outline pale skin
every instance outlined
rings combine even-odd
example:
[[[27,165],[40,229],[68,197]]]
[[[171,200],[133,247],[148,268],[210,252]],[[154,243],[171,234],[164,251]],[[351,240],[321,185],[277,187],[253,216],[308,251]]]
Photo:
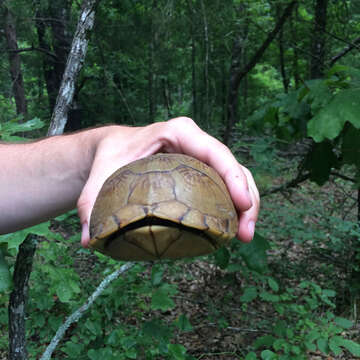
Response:
[[[203,131],[189,118],[182,117],[163,122],[152,124],[144,127],[110,126],[92,129],[64,136],[57,136],[25,144],[8,144],[0,143],[0,234],[9,233],[41,222],[77,207],[82,227],[81,243],[86,248],[89,243],[89,224],[91,212],[98,193],[107,177],[120,167],[140,158],[159,152],[183,153],[199,159],[216,169],[227,186],[238,213],[239,218],[238,239],[245,242],[252,241],[260,204],[259,194],[250,171],[239,163],[228,148],[220,142]]]

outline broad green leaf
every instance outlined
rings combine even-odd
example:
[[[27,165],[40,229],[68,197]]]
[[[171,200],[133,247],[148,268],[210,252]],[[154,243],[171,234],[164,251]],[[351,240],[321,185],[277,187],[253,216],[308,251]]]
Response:
[[[318,339],[317,340],[317,346],[319,350],[325,354],[329,353],[328,352],[328,339],[326,338],[320,338]]]
[[[329,347],[332,352],[337,356],[338,355],[342,352],[342,350],[340,346],[341,343],[341,339],[339,342],[339,338],[341,337],[335,336],[329,339]]]
[[[164,270],[160,265],[156,264],[154,265],[153,265],[151,273],[151,281],[153,286],[157,286],[160,285],[161,281],[162,281]]]
[[[160,310],[165,311],[173,308],[175,305],[174,301],[169,297],[168,292],[163,289],[159,289],[153,294],[151,304],[151,308],[155,310]]]
[[[1,248],[0,250],[0,292],[2,292],[10,289],[12,284],[12,280],[8,266],[8,265],[4,257]]]
[[[279,290],[279,286],[278,284],[273,278],[269,277],[268,279],[268,283],[271,289],[275,292],[277,292]]]
[[[274,336],[270,335],[266,335],[259,337],[255,340],[254,344],[254,348],[257,349],[261,348],[262,347],[272,347],[276,339]]]
[[[223,246],[215,252],[214,257],[215,255],[215,259],[216,265],[217,265],[222,269],[226,269],[229,264],[230,256],[229,250],[224,246]]]
[[[251,352],[247,354],[245,358],[245,360],[256,360],[257,358],[256,354],[255,352]]]
[[[312,137],[316,142],[320,142],[326,139],[333,139],[339,135],[345,124],[347,122],[351,123],[355,128],[360,128],[360,109],[358,100],[360,97],[360,89],[345,89],[334,95],[333,99],[308,122],[308,135]]]
[[[287,322],[286,324],[285,320],[278,320],[275,325],[274,329],[274,333],[278,336],[280,337],[284,337],[286,336],[287,326]]]
[[[22,137],[12,135],[12,134],[31,131],[39,129],[43,127],[44,126],[44,122],[38,118],[33,119],[26,122],[22,123],[15,121],[10,121],[1,124],[0,138],[4,141],[11,141],[13,142],[24,141],[24,138]]]
[[[332,168],[337,166],[337,159],[333,151],[332,145],[329,141],[325,141],[315,145],[312,150],[307,156],[305,160],[305,167],[310,173],[310,179],[315,182],[319,185],[323,185],[328,179]]]
[[[261,359],[266,360],[272,360],[277,358],[277,357],[276,353],[273,352],[269,350],[265,350],[261,352]]]
[[[175,324],[181,331],[192,331],[193,329],[193,328],[189,320],[186,316],[187,315],[182,314],[176,319]]]
[[[172,359],[177,360],[185,360],[186,358],[186,348],[183,346],[179,344],[169,344],[168,346],[169,354],[170,354]]]
[[[249,288],[245,288],[244,293],[240,298],[240,301],[245,302],[250,302],[256,298],[258,294],[257,292],[257,288],[255,287],[247,287]]]
[[[342,346],[344,347],[354,356],[360,357],[360,344],[355,342],[351,340],[344,339]]]
[[[241,244],[239,251],[239,253],[249,268],[258,272],[261,273],[265,272],[267,269],[267,256],[266,252],[270,247],[268,241],[263,237],[256,232],[253,240],[249,243],[245,244]]]
[[[352,327],[353,326],[353,322],[345,318],[341,317],[336,317],[335,319],[335,323],[344,329],[348,329]]]
[[[280,296],[275,294],[270,293],[266,291],[262,291],[260,294],[260,296],[263,300],[271,302],[278,302],[280,300]]]
[[[97,335],[101,334],[102,330],[101,325],[98,321],[95,320],[93,321],[89,319],[87,319],[85,323],[86,330],[87,328],[93,335]]]

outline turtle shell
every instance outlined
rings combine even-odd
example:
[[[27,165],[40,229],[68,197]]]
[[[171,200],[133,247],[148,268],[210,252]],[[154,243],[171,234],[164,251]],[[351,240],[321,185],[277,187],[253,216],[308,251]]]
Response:
[[[106,180],[96,200],[90,219],[90,247],[118,260],[149,260],[169,258],[173,259],[203,255],[214,251],[235,236],[238,226],[237,214],[225,184],[214,169],[194,158],[178,154],[157,154],[133,162],[119,169]]]

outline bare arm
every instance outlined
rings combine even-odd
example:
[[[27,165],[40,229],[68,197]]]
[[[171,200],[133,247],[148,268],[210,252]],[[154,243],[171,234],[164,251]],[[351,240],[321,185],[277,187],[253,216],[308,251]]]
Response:
[[[228,148],[201,130],[190,118],[178,118],[166,122],[154,124],[144,127],[108,126],[69,135],[54,137],[28,144],[10,145],[0,144],[0,233],[11,232],[40,222],[78,206],[79,216],[83,226],[82,237],[82,245],[87,246],[89,239],[88,225],[91,211],[97,195],[104,181],[118,168],[132,161],[160,151],[184,153],[195,157],[211,165],[220,173],[228,187],[238,212],[240,220],[238,238],[244,241],[250,241],[253,235],[253,228],[257,219],[259,208],[259,195],[250,172],[236,161]]]

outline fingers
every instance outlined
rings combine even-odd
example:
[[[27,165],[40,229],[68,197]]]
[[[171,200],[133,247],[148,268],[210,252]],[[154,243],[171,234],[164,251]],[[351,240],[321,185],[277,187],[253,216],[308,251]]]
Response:
[[[185,118],[179,118],[168,121],[169,126],[175,128],[176,140],[171,143],[177,147],[171,150],[183,152],[205,162],[216,170],[223,179],[228,188],[231,197],[238,212],[239,220],[239,229],[237,235],[239,239],[245,242],[249,242],[253,238],[254,230],[257,219],[260,206],[260,200],[258,191],[253,178],[249,170],[243,166],[239,164],[235,157],[227,147],[219,141],[201,130],[191,119]]]

